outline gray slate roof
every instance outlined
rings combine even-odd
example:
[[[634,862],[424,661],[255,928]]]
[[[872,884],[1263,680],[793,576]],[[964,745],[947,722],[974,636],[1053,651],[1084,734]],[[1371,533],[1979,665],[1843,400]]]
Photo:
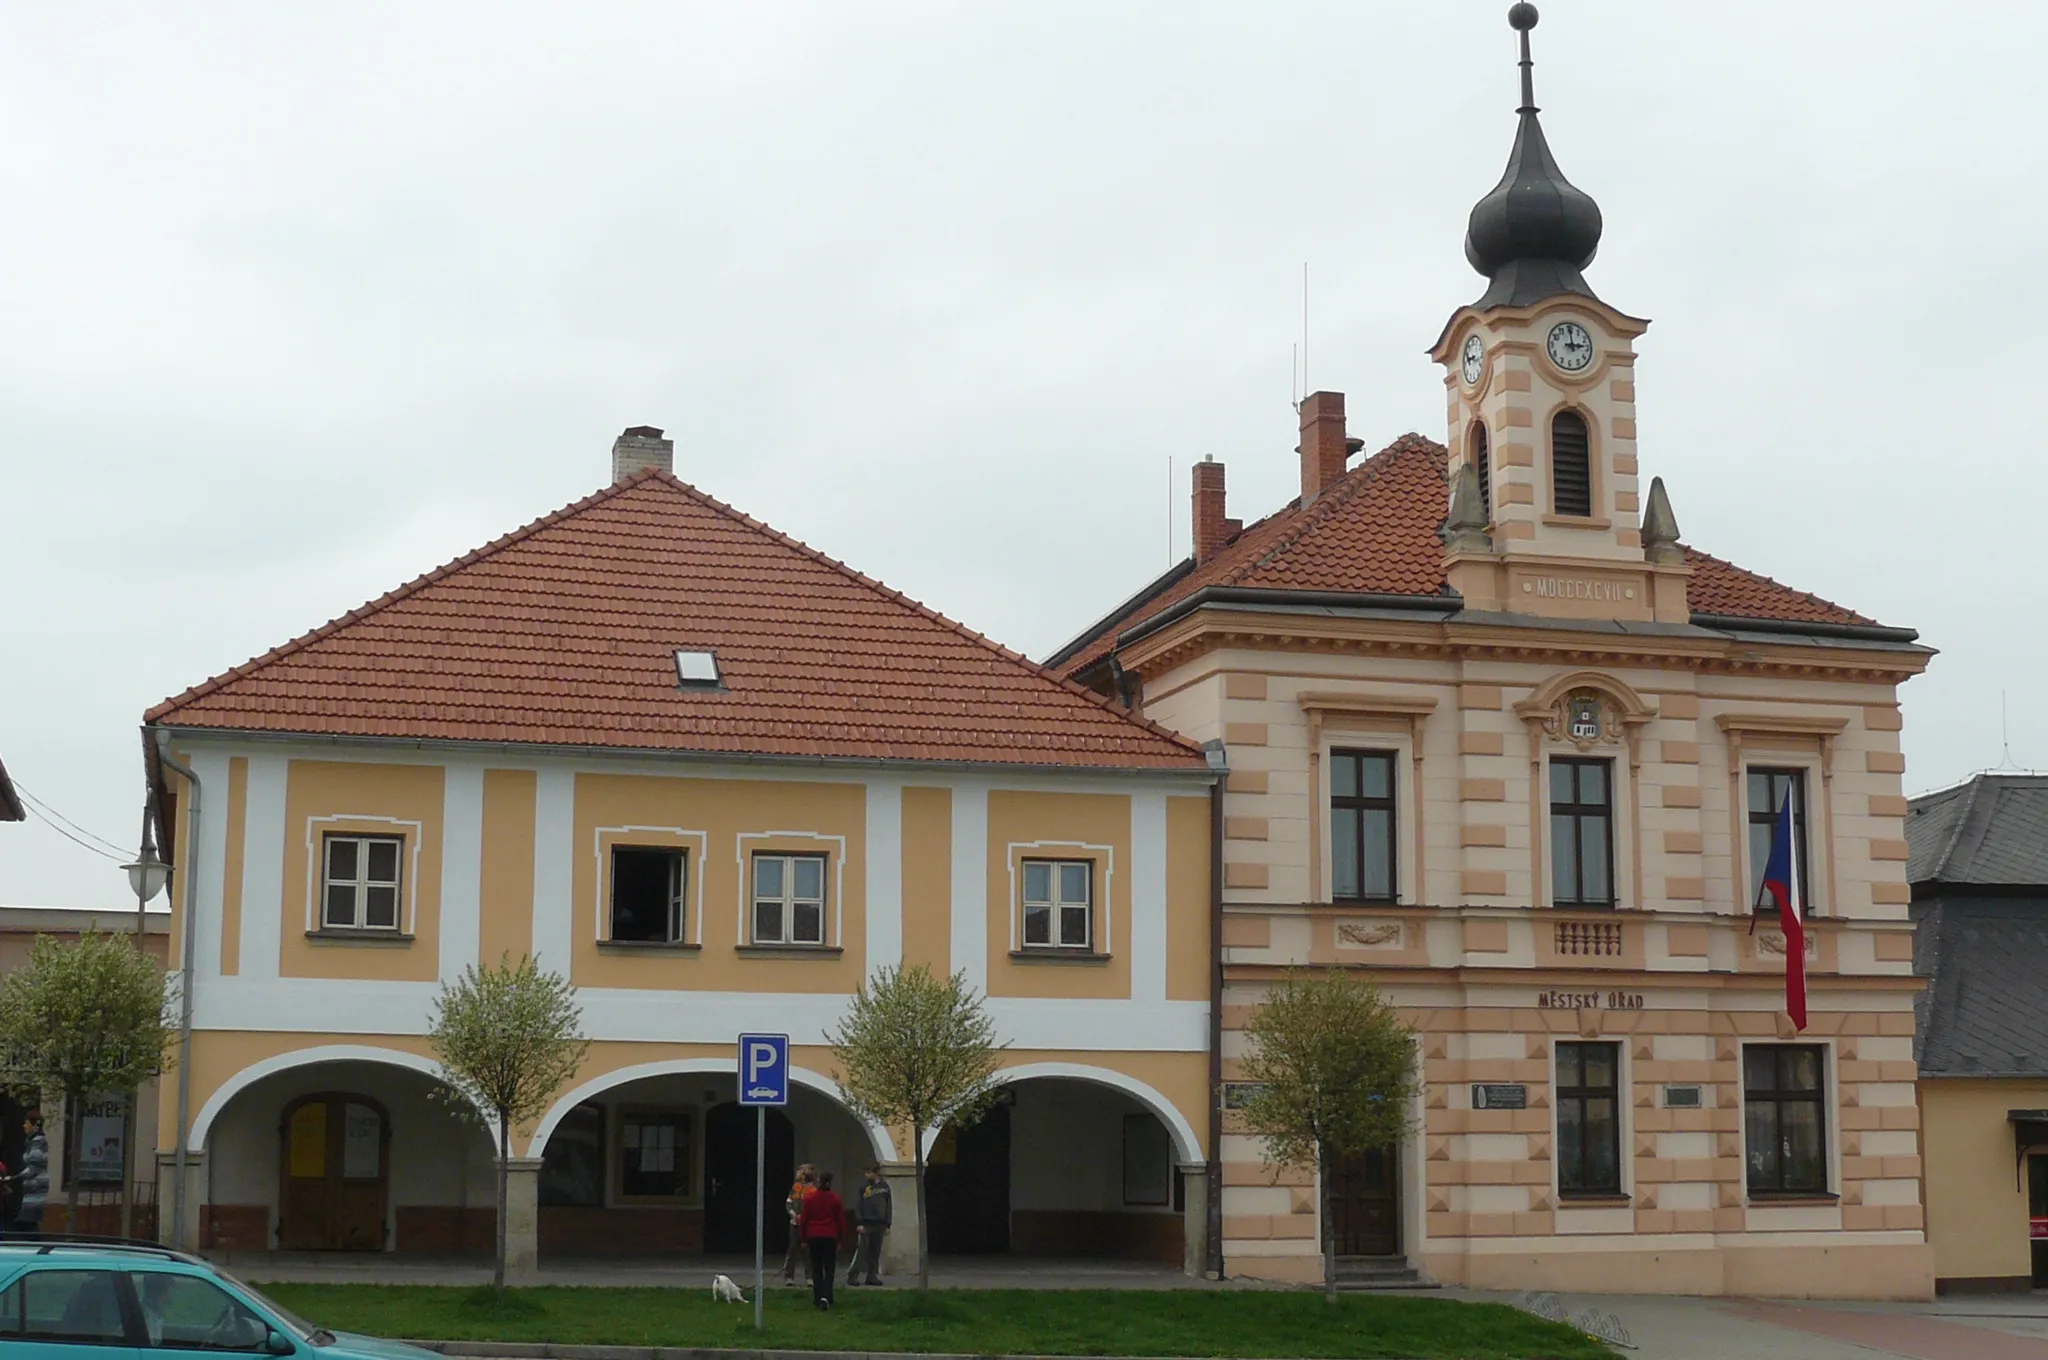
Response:
[[[1945,897],[1916,904],[1915,972],[1932,980],[1917,1000],[1916,1055],[1922,1076],[2039,1076],[2048,1073],[2048,891],[2040,897]]]
[[[1982,773],[1961,786],[1913,799],[1906,825],[1916,927],[1915,972],[1931,981],[1916,1001],[1916,1057],[1925,1076],[2040,1076],[2048,1073],[2048,776]]]
[[[1908,814],[1909,880],[1915,885],[2041,887],[2048,896],[2048,776],[1984,773],[1955,788],[1912,799]]]

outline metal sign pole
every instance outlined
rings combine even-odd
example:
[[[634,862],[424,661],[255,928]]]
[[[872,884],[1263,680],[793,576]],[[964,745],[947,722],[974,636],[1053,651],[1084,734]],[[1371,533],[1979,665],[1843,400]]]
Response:
[[[766,1108],[771,1105],[780,1106],[788,1103],[789,1041],[787,1035],[741,1035],[738,1041],[737,1068],[739,1105],[756,1107],[755,1300],[756,1331],[764,1329],[765,1252],[765,1206],[769,1188],[765,1183]]]
[[[755,1237],[755,1322],[757,1330],[764,1329],[764,1257],[765,1203],[767,1188],[765,1184],[765,1106],[757,1106]]]

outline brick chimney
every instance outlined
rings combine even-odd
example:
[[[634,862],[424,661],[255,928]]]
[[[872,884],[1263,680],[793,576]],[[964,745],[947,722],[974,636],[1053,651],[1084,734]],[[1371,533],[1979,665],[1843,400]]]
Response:
[[[1199,564],[1208,560],[1234,540],[1242,530],[1242,519],[1226,518],[1225,465],[1207,456],[1193,467],[1193,540],[1195,561]]]
[[[1305,508],[1314,502],[1321,492],[1343,476],[1348,455],[1362,445],[1346,437],[1344,394],[1337,392],[1321,391],[1308,395],[1300,407],[1301,506]]]
[[[661,428],[642,426],[627,428],[615,441],[612,450],[613,481],[621,481],[646,468],[653,467],[665,472],[673,472],[674,441],[664,437]]]

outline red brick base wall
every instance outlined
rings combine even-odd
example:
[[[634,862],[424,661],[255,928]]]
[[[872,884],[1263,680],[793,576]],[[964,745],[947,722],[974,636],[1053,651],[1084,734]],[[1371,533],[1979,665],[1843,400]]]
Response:
[[[575,1255],[648,1255],[702,1252],[703,1218],[701,1210],[657,1208],[598,1208],[542,1207],[539,1211],[539,1247],[542,1252]]]
[[[487,1252],[495,1250],[496,1213],[494,1208],[401,1205],[396,1208],[395,1250],[406,1252]]]
[[[1176,1213],[1146,1213],[1014,1210],[1011,1215],[1011,1250],[1019,1254],[1102,1256],[1180,1263],[1184,1256],[1183,1215]]]
[[[266,1251],[270,1249],[269,1208],[261,1205],[243,1206],[206,1204],[199,1206],[200,1248],[230,1251]]]
[[[39,1230],[44,1233],[71,1233],[111,1237],[120,1235],[121,1208],[114,1204],[87,1204],[79,1207],[74,1227],[69,1206],[60,1202],[51,1202],[46,1204],[39,1222]],[[132,1206],[130,1237],[153,1240],[156,1236],[156,1207],[150,1203]]]

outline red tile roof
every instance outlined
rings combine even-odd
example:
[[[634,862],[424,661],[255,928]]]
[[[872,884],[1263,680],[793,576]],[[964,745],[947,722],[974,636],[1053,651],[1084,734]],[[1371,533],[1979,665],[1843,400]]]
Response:
[[[468,740],[685,752],[1087,768],[1203,768],[1200,749],[1160,727],[1133,719],[1103,699],[664,473],[648,470],[560,510],[148,711],[145,721],[180,727],[393,738]],[[678,648],[714,651],[724,680],[718,691],[679,689],[672,652]]]
[[[0,821],[25,821],[25,812],[3,764],[0,764]]]
[[[1443,545],[1436,534],[1446,512],[1446,449],[1433,441],[1411,432],[1354,466],[1304,512],[1296,500],[1251,526],[1213,558],[1093,629],[1078,645],[1070,643],[1052,662],[1065,674],[1079,675],[1111,652],[1115,636],[1208,587],[1331,591],[1431,597],[1443,591]],[[1694,612],[1764,620],[1871,625],[1867,617],[1687,547],[1689,605]]]

